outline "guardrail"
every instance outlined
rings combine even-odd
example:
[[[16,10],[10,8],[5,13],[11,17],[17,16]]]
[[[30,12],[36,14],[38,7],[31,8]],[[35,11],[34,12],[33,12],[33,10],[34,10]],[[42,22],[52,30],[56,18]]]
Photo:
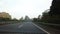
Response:
[[[45,25],[53,26],[57,26],[60,27],[60,24],[56,24],[48,23],[41,22],[37,22],[37,23]]]
[[[44,24],[49,25],[60,26],[60,24],[56,24],[48,23],[41,23]]]
[[[20,21],[2,21],[4,22],[0,22],[0,26],[2,24],[9,24],[18,23]]]
[[[56,24],[48,23],[40,22],[36,22],[34,23],[39,24],[50,27],[57,29],[59,29],[60,31],[60,24]]]

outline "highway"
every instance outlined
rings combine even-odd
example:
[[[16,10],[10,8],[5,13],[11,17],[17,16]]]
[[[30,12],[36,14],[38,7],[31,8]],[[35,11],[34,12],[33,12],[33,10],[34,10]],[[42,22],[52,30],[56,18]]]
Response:
[[[7,33],[14,34],[50,34],[42,28],[38,26],[32,22],[22,22],[24,23],[19,24],[21,23],[16,24],[12,24],[4,25],[0,26],[0,33],[9,34]]]

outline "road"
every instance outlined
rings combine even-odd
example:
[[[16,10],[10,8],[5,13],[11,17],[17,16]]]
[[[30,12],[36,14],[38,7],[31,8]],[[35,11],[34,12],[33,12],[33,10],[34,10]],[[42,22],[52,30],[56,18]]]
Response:
[[[19,24],[14,24],[4,25],[0,26],[0,33],[7,33],[5,34],[9,33],[22,34],[50,34],[48,32],[43,29],[32,22],[23,22],[22,24],[18,23]]]

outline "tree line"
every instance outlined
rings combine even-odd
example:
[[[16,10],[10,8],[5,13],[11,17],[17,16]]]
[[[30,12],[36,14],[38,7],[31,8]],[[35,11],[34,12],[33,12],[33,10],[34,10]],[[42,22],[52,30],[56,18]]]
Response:
[[[60,24],[60,0],[53,0],[51,5],[50,9],[45,10],[42,14],[43,14],[41,18],[42,19],[35,18],[32,20],[36,22],[40,22],[51,23],[56,24]]]

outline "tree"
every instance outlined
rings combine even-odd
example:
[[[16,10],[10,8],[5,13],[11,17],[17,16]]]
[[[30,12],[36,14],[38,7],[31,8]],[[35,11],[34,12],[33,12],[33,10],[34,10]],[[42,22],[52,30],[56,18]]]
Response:
[[[25,16],[25,20],[28,20],[31,19],[27,16]]]
[[[38,18],[39,20],[41,17],[41,15],[39,15]]]
[[[19,21],[23,22],[24,20],[22,16]]]
[[[4,12],[0,12],[0,21],[10,21],[11,19],[11,15],[8,13]]]
[[[33,22],[38,22],[38,19],[37,18],[33,18]]]
[[[53,0],[52,3],[52,5],[51,5],[49,14],[52,15],[60,15],[60,0]]]
[[[18,19],[14,18],[15,19],[11,19],[14,21],[18,21]]]
[[[24,21],[29,21],[30,23],[31,19],[27,16],[26,15]]]
[[[21,17],[20,20],[23,20],[23,17]]]
[[[50,23],[51,21],[51,23],[55,23],[59,24],[60,22],[60,17],[59,19],[60,15],[60,0],[53,0],[52,3],[51,7],[50,8],[49,15],[51,19]]]
[[[1,18],[7,18],[11,19],[11,15],[10,14],[5,12],[1,12],[0,15]]]
[[[41,20],[43,22],[48,22],[49,18],[50,18],[48,13],[49,11],[49,9],[45,10],[42,14],[43,14]]]
[[[47,13],[46,11],[44,12],[43,13],[41,20],[43,22],[49,23],[60,24],[60,16],[58,15],[51,15],[53,16],[49,15],[49,10]]]

